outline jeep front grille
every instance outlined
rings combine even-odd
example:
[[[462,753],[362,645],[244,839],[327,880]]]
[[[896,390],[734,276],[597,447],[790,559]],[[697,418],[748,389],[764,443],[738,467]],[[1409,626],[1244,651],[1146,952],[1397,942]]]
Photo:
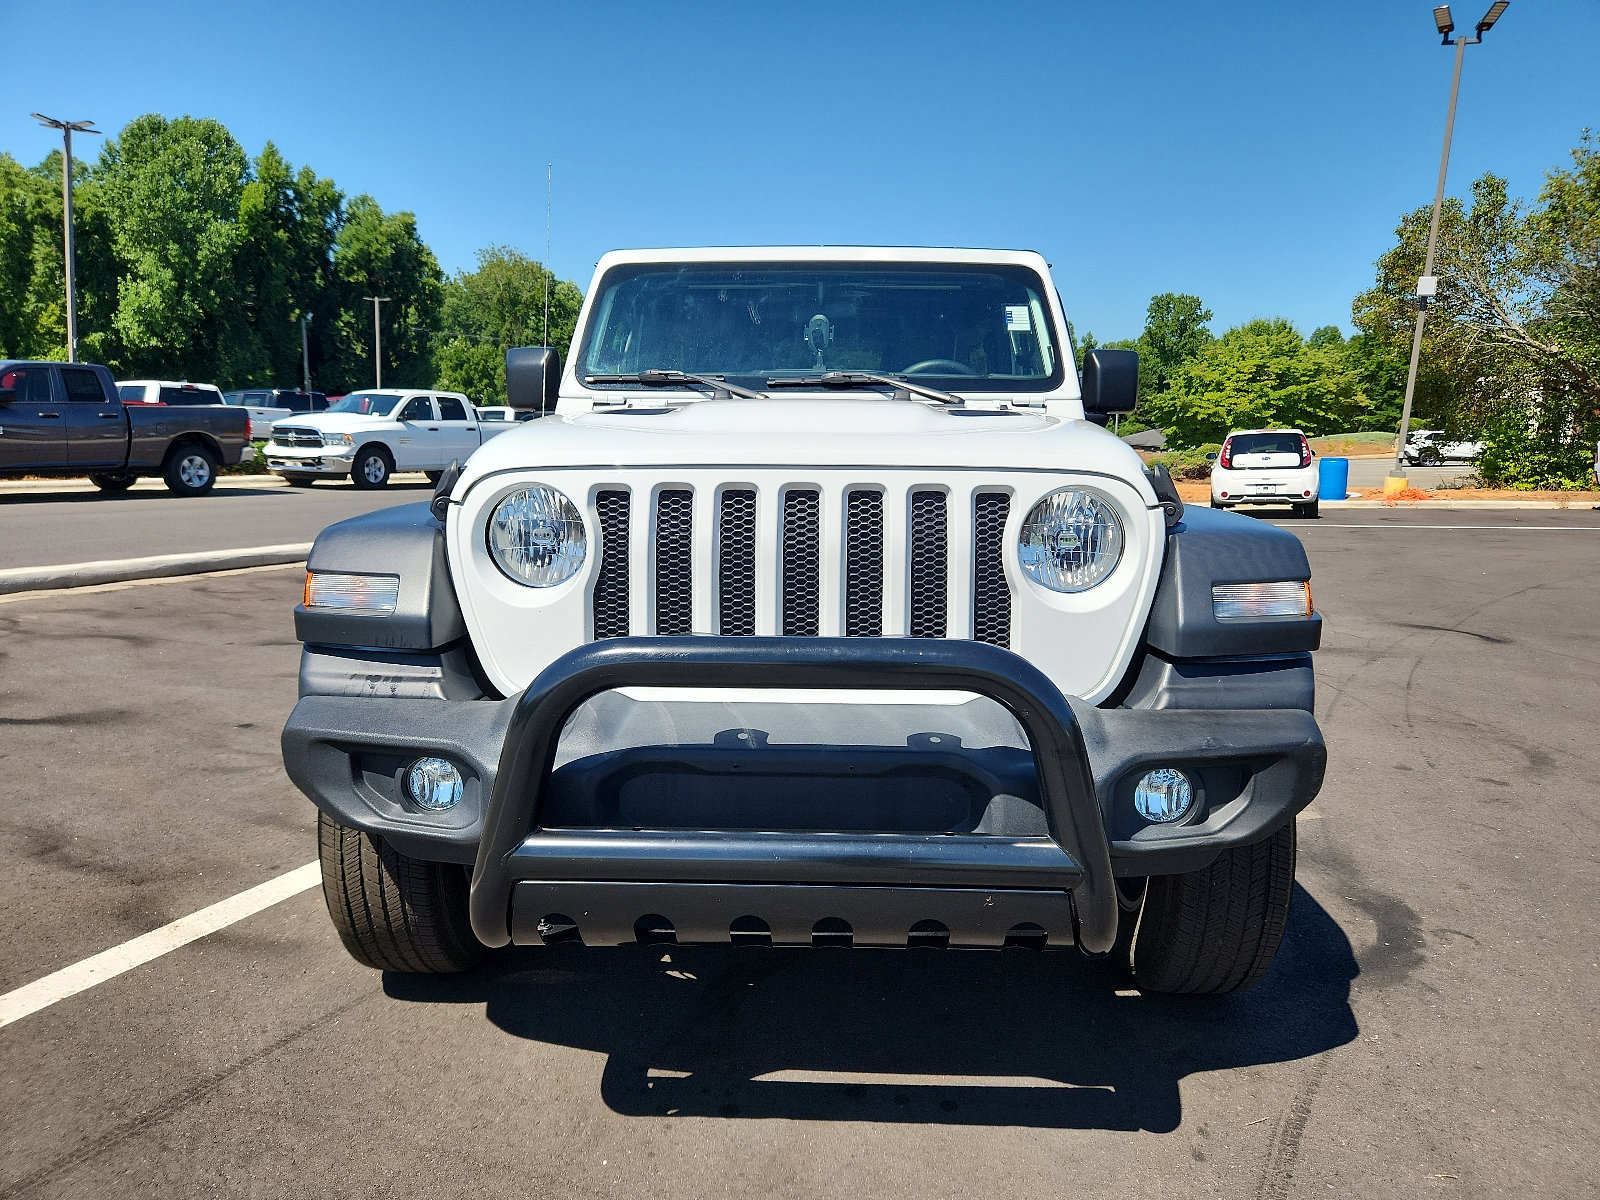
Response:
[[[630,491],[616,487],[594,493],[594,518],[599,544],[591,611],[593,638],[632,634],[687,635],[697,630],[725,635],[967,637],[1005,647],[1010,644],[1011,596],[1004,570],[1003,540],[1010,509],[1009,492],[969,491],[970,508],[942,490],[923,488],[897,494],[874,487],[831,489],[799,484],[772,488],[728,487],[709,492],[674,487],[655,492],[651,505],[633,505]],[[710,558],[699,577],[706,595],[695,595],[697,555]],[[965,563],[961,578],[952,579],[952,561]],[[648,596],[633,595],[642,579],[649,588]]]

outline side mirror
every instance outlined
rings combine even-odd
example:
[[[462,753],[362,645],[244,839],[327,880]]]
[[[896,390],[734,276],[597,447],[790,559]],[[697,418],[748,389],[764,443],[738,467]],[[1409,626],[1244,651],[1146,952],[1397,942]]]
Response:
[[[0,406],[8,406],[15,402],[16,396],[15,390],[11,388],[0,388]]]
[[[1207,452],[1205,456],[1206,461],[1210,462],[1214,462],[1218,460],[1219,456],[1218,452]]]
[[[1133,412],[1137,402],[1138,372],[1138,355],[1136,351],[1105,349],[1095,349],[1086,352],[1081,379],[1082,402],[1086,414],[1120,414]]]
[[[551,347],[516,347],[506,351],[506,379],[508,404],[513,408],[549,413],[555,410],[561,369],[559,352]]]

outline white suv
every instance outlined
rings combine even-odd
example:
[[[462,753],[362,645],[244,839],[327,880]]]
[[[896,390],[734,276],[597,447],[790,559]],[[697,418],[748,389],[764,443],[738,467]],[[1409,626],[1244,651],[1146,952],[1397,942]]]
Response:
[[[1227,436],[1211,474],[1211,506],[1225,509],[1240,504],[1291,504],[1298,515],[1316,518],[1318,481],[1311,448],[1305,434],[1297,429],[1235,431]]]

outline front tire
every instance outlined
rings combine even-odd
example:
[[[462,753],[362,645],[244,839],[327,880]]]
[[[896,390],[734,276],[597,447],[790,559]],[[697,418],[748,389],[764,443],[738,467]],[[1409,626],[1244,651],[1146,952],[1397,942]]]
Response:
[[[354,458],[350,477],[355,487],[366,490],[387,486],[395,466],[387,451],[380,446],[367,446],[360,449]]]
[[[310,487],[314,485],[316,481],[316,477],[307,475],[287,475],[283,477],[289,486],[296,487]]]
[[[443,475],[443,471],[426,471],[424,474],[429,483],[433,485],[437,485]]]
[[[439,974],[463,971],[479,960],[486,948],[472,934],[468,912],[469,880],[464,865],[421,861],[400,853],[379,836],[344,826],[318,811],[319,856],[325,902],[345,948],[360,963],[379,970]]]
[[[1293,819],[1273,836],[1255,844],[1224,851],[1208,868],[1182,875],[1154,876],[1148,880],[1127,962],[1139,989],[1155,993],[1225,993],[1246,990],[1259,982],[1270,967],[1287,926],[1293,890],[1296,853],[1296,828]]]
[[[130,489],[137,480],[137,475],[127,474],[90,473],[89,480],[100,490],[107,493],[122,493]]]
[[[1315,519],[1319,517],[1319,500],[1312,500],[1308,502],[1293,505],[1294,510],[1297,515],[1304,518]]]
[[[168,454],[163,467],[163,478],[169,490],[176,495],[189,497],[203,495],[211,490],[216,481],[218,461],[215,455],[204,445],[191,443],[174,447]]]

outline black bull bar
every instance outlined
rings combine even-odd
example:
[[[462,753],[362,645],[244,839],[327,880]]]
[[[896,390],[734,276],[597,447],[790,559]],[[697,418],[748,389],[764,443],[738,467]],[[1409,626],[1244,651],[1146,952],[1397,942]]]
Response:
[[[1117,933],[1118,907],[1108,844],[1081,728],[1060,690],[1026,660],[1004,649],[971,641],[919,639],[656,637],[605,640],[580,646],[551,664],[522,694],[512,716],[485,818],[471,885],[471,923],[476,936],[489,947],[527,941],[540,916],[576,902],[601,928],[675,902],[689,908],[689,929],[719,927],[726,941],[729,920],[768,906],[778,922],[808,920],[812,913],[889,920],[952,913],[987,944],[999,944],[1011,920],[1025,920],[1029,901],[1066,907],[1079,950],[1096,956],[1110,951]],[[720,832],[543,829],[540,818],[562,730],[573,711],[597,693],[629,686],[846,690],[966,691],[996,700],[1019,721],[1031,746],[1049,838],[860,833]]]

